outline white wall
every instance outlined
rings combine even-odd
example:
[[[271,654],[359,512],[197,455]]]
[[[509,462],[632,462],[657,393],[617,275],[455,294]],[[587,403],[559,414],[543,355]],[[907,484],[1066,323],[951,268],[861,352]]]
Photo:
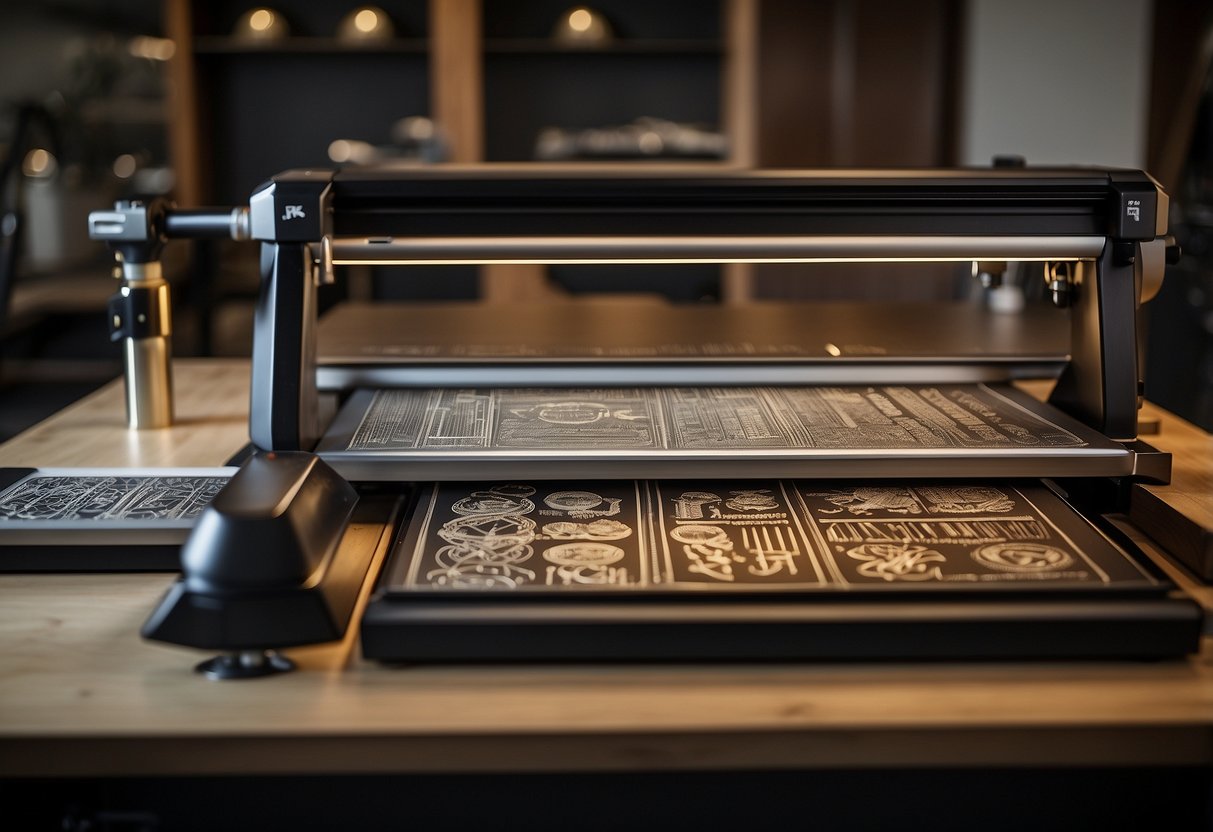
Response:
[[[1023,155],[1030,164],[1071,163],[1143,168],[1145,163],[1152,4],[1147,0],[969,0],[965,49],[965,87],[962,93],[960,151],[962,164],[987,165],[995,154]]]

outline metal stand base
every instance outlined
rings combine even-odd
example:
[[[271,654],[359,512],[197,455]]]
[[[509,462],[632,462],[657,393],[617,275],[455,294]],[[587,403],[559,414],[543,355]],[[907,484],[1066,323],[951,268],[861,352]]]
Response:
[[[252,650],[222,654],[202,662],[195,666],[195,671],[212,680],[245,679],[263,677],[292,671],[296,667],[293,662],[273,650]]]

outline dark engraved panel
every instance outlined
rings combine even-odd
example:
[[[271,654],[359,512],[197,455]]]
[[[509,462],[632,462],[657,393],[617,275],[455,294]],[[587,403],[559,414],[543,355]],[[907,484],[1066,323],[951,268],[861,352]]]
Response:
[[[395,589],[502,590],[525,589],[622,589],[647,586],[650,581],[645,525],[642,521],[641,498],[638,483],[625,481],[592,484],[548,482],[533,484],[503,483],[448,483],[435,486],[422,499],[405,534],[396,546],[389,583]]]
[[[33,475],[14,485],[0,495],[0,528],[8,521],[42,521],[62,523],[69,521],[189,521],[194,519],[227,481],[227,477],[167,476],[55,476]]]
[[[585,591],[592,590],[739,592],[750,591],[842,592],[858,590],[890,592],[1141,589],[1161,586],[1161,581],[1040,483],[841,483],[834,481],[688,481],[440,483],[423,495],[407,531],[395,547],[386,586],[390,591],[453,590]]]
[[[836,581],[844,585],[919,584],[986,585],[1000,583],[1112,584],[1141,581],[1150,577],[1042,485],[989,485],[961,483],[848,485],[835,482],[797,482],[796,491],[807,527]]]
[[[652,496],[652,516],[658,548],[660,581],[670,587],[822,587],[828,578],[798,515],[795,493],[788,491],[784,481],[664,481],[645,483]]]
[[[689,451],[770,449],[782,451],[846,450],[1021,449],[1086,448],[1085,440],[1029,411],[983,385],[920,385],[908,386],[784,387],[378,390],[344,450],[362,452],[395,452],[473,449],[478,451],[643,450]]]

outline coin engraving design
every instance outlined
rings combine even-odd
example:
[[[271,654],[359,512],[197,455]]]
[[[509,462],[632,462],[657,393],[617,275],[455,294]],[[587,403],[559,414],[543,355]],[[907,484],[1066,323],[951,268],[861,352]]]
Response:
[[[1046,572],[1064,569],[1073,564],[1073,556],[1056,547],[1046,544],[1022,541],[990,544],[976,549],[972,554],[973,559],[983,565],[996,570],[1011,572]]]
[[[579,542],[559,545],[551,548],[544,553],[544,558],[552,563],[563,566],[601,566],[615,563],[623,559],[625,553],[621,548],[608,544],[588,542]]]

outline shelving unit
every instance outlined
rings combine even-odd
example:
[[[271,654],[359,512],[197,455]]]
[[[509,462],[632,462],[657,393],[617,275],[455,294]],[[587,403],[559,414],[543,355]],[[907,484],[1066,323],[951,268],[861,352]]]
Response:
[[[165,0],[168,33],[179,45],[172,69],[176,93],[170,127],[178,180],[177,199],[180,204],[235,203],[246,199],[256,185],[270,175],[288,167],[328,165],[327,148],[339,137],[386,143],[392,123],[403,116],[427,114],[430,110],[429,9],[426,0],[378,0],[395,25],[397,36],[389,40],[357,43],[340,40],[334,35],[342,18],[359,4],[342,5],[301,0],[271,0],[269,4],[286,19],[291,34],[283,40],[255,41],[233,35],[239,17],[256,4],[251,0]]]
[[[627,40],[616,40],[600,45],[577,45],[561,43],[546,38],[487,38],[483,41],[485,54],[522,54],[601,55],[620,56],[641,54],[664,55],[721,55],[725,46],[718,40],[696,39],[672,39],[651,38]]]
[[[376,0],[395,22],[396,39],[356,46],[334,38],[338,23],[358,2],[341,4],[270,0],[292,25],[289,40],[257,45],[232,37],[232,26],[253,0],[165,0],[168,35],[180,45],[171,69],[176,93],[170,125],[179,204],[241,201],[262,178],[291,166],[328,165],[327,145],[337,137],[386,143],[392,122],[406,116],[429,115],[442,127],[453,164],[531,160],[539,131],[545,127],[596,127],[625,124],[642,115],[700,124],[723,131],[729,151],[721,167],[928,166],[952,163],[960,0],[930,0],[908,5],[896,0],[597,0],[590,4],[610,21],[616,37],[601,46],[560,45],[551,38],[553,25],[573,0]],[[478,292],[484,299],[526,300],[551,294],[541,267],[503,266],[482,269]],[[779,270],[738,265],[711,269],[723,300],[744,300],[752,295],[757,271],[766,297],[798,292],[805,281],[781,278]],[[684,162],[656,158],[653,167]],[[443,284],[467,286],[467,279],[444,280]]]
[[[627,0],[607,0],[593,4],[611,21],[616,37],[603,46],[562,45],[548,37],[558,17],[573,4],[564,0],[398,0],[378,3],[394,21],[398,37],[382,42],[351,44],[333,36],[340,18],[357,5],[317,4],[299,0],[275,0],[270,5],[287,18],[292,34],[282,41],[252,42],[232,35],[233,25],[254,3],[243,0],[166,0],[166,22],[179,47],[173,69],[176,94],[171,128],[180,204],[238,203],[266,176],[292,166],[329,165],[327,145],[337,138],[386,143],[392,122],[405,116],[428,115],[438,122],[449,144],[451,163],[531,161],[539,131],[546,127],[596,127],[627,123],[642,115],[723,127],[733,149],[720,165],[749,164],[744,141],[734,138],[732,125],[749,124],[750,116],[730,113],[729,93],[739,87],[729,74],[745,71],[753,61],[753,45],[730,37],[725,19],[757,7],[757,0],[673,0],[656,4]],[[444,273],[442,282],[459,296],[469,292],[488,299],[523,299],[552,293],[541,266],[483,268],[479,282],[465,274]],[[687,298],[718,294],[720,269],[711,266],[673,278]],[[559,278],[573,289],[594,278],[575,269]],[[648,164],[686,164],[684,160],[657,159]]]
[[[398,53],[423,54],[428,50],[428,42],[422,38],[393,38],[389,40],[354,43],[333,37],[293,37],[280,41],[256,42],[229,36],[203,36],[195,38],[193,51],[195,55],[314,54],[394,54]]]
[[[601,44],[567,44],[551,38],[553,27],[571,4],[549,0],[524,0],[508,3],[488,1],[482,6],[484,39],[485,159],[489,161],[524,161],[534,158],[537,135],[545,128],[590,128],[626,124],[641,116],[720,127],[723,80],[722,3],[679,0],[648,4],[620,0],[593,3],[615,34],[613,38]]]
[[[569,0],[386,0],[378,3],[394,21],[398,37],[360,45],[334,36],[340,18],[357,6],[277,0],[270,5],[287,19],[291,34],[283,40],[258,42],[232,35],[237,19],[254,4],[249,0],[165,0],[169,36],[180,45],[173,69],[176,92],[171,126],[180,204],[238,201],[265,176],[292,165],[328,165],[327,144],[338,137],[385,143],[391,122],[410,115],[430,115],[440,124],[450,144],[452,163],[531,160],[538,131],[547,126],[586,127],[626,123],[642,115],[730,127],[726,99],[733,84],[727,76],[753,61],[753,46],[725,36],[727,18],[736,18],[738,8],[757,7],[757,0],[671,0],[657,4],[626,0],[607,0],[593,4],[610,20],[616,37],[599,46],[559,44],[549,34]],[[743,153],[735,151],[720,164],[749,164]]]

